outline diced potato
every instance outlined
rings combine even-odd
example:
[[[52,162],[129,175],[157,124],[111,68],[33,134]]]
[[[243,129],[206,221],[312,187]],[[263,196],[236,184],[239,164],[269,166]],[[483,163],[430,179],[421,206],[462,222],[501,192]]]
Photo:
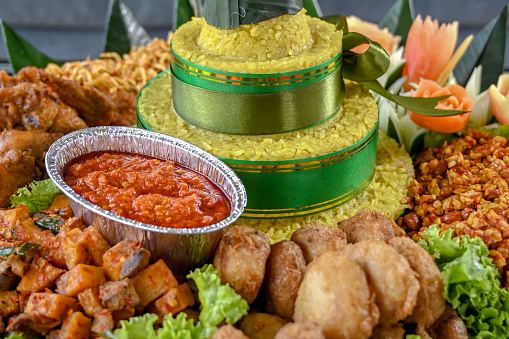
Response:
[[[16,314],[20,313],[19,301],[20,303],[20,294],[16,291],[6,291],[4,292],[0,292],[0,317],[7,317]]]
[[[135,308],[127,308],[119,310],[113,311],[112,310],[112,315],[115,326],[119,326],[118,325],[121,320],[127,320],[133,316],[134,316],[135,312]]]
[[[66,232],[60,237],[61,245],[63,251],[66,264],[68,269],[71,270],[79,264],[88,264],[88,253],[85,241],[84,240],[83,233],[78,227]]]
[[[65,207],[69,205],[69,201],[66,195],[64,194],[59,194],[55,196],[52,203],[48,209],[49,210],[58,210]]]
[[[78,299],[86,315],[90,317],[94,316],[94,314],[99,313],[105,310],[99,298],[99,288],[89,288],[78,294]]]
[[[153,304],[149,305],[149,312],[157,314],[161,319],[167,314],[171,312],[174,316],[186,308],[186,307],[194,305],[195,300],[194,295],[191,291],[187,283],[185,283],[180,285],[176,288],[172,288],[164,295],[160,298],[156,300]]]
[[[138,295],[140,302],[140,306],[147,306],[152,301],[156,299],[168,291],[172,288],[176,288],[178,285],[177,281],[170,270],[164,262],[164,261],[160,259],[154,264],[149,266],[135,276],[132,280],[132,282]]]
[[[23,294],[29,294],[33,292],[39,292],[43,290],[52,286],[58,277],[62,275],[65,271],[56,267],[55,267],[43,258],[38,258],[31,264],[28,270],[23,276],[20,282],[17,287],[17,290]]]
[[[59,332],[59,339],[88,339],[90,335],[91,327],[91,319],[87,317],[81,312],[75,312],[70,314],[65,318],[60,331]]]
[[[91,261],[98,266],[103,266],[103,255],[111,248],[108,242],[98,230],[93,226],[89,226],[83,231],[84,241],[91,257]]]
[[[76,310],[79,306],[78,300],[74,298],[50,292],[45,292],[41,293],[35,293],[31,294],[24,312],[35,315],[40,315],[55,320],[62,321],[66,315],[69,309]]]
[[[149,262],[150,253],[135,242],[130,240],[123,240],[112,247],[103,255],[103,269],[110,280],[121,280],[125,278],[131,278],[146,267]]]
[[[115,326],[112,315],[111,311],[105,310],[102,311],[102,312],[95,314],[93,319],[92,322],[92,326],[91,328],[92,334],[98,335],[102,332],[109,330],[113,330]]]
[[[100,286],[99,291],[99,297],[102,301],[103,306],[110,310],[117,310],[134,307],[139,304],[139,299],[137,294],[130,280],[126,279],[121,281],[111,281],[104,284]]]
[[[82,264],[78,264],[76,267],[62,275],[56,282],[57,287],[55,292],[69,296],[77,296],[78,294],[86,289],[100,286],[106,282],[104,273],[101,267]]]

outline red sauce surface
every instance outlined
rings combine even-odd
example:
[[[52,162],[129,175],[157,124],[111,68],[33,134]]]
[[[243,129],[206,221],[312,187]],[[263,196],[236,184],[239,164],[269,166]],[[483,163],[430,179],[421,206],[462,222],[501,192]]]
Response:
[[[117,152],[94,152],[75,159],[64,168],[64,180],[76,192],[87,200],[106,210],[113,212],[117,215],[145,223],[166,227],[180,228],[208,226],[227,218],[230,212],[228,200],[223,192],[205,176],[184,167],[174,162],[136,154]]]

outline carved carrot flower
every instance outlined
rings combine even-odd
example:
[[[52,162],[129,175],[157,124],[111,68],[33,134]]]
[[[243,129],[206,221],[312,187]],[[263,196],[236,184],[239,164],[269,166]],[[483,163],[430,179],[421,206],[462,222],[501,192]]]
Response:
[[[378,43],[391,55],[397,48],[401,40],[401,36],[394,35],[386,28],[381,29],[375,24],[370,22],[364,21],[355,16],[347,17],[348,30],[351,32],[355,32],[360,33],[366,36],[370,39]],[[367,46],[363,46],[361,45],[351,50],[357,53],[363,53],[367,48]]]
[[[509,74],[503,74],[499,76],[497,86],[491,85],[488,90],[488,94],[491,108],[493,114],[501,124],[509,124]]]
[[[448,78],[450,73],[464,53],[473,37],[471,36],[467,37],[453,55],[458,35],[458,22],[456,21],[450,24],[442,24],[439,28],[437,20],[432,20],[428,15],[423,22],[419,14],[414,21],[409,31],[403,57],[407,62],[403,70],[403,75],[408,77],[407,82],[405,84],[405,90],[410,90],[409,82],[419,83],[420,79],[427,79],[436,81],[441,87]]]
[[[448,98],[440,101],[436,108],[441,109],[447,109],[465,111],[471,111],[474,103],[474,100],[468,96],[467,91],[462,86],[455,84],[451,84],[445,87],[442,87],[434,81],[430,80],[421,80],[416,91],[411,92],[412,97],[434,97],[450,95]],[[410,119],[416,124],[424,128],[435,131],[445,133],[453,133],[458,132],[465,128],[469,120],[470,112],[452,116],[436,117],[427,116],[408,111]]]

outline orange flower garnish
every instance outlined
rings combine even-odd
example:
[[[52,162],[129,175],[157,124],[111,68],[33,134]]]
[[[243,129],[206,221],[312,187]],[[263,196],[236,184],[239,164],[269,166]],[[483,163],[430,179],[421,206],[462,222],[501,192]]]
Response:
[[[434,97],[450,95],[447,99],[441,100],[436,107],[438,109],[445,109],[471,111],[474,103],[474,99],[470,98],[465,90],[462,86],[455,84],[451,84],[445,87],[442,87],[434,81],[430,80],[421,80],[416,91],[411,92],[412,97]],[[470,114],[470,112],[452,116],[438,117],[425,116],[408,110],[409,118],[416,124],[424,128],[438,132],[449,133],[453,133],[461,131],[467,125]]]
[[[375,24],[370,22],[364,21],[355,16],[348,16],[347,19],[348,28],[350,32],[355,32],[360,33],[366,36],[370,39],[378,43],[391,55],[397,48],[401,40],[401,36],[395,36],[386,28],[381,29]],[[368,47],[367,45],[362,45],[352,49],[353,52],[360,53],[364,52]]]
[[[503,74],[499,76],[497,86],[491,85],[488,90],[488,94],[491,108],[493,114],[496,118],[501,124],[509,124],[509,74]]]
[[[408,77],[407,81],[404,86],[405,90],[410,90],[409,82],[417,83],[422,79],[427,79],[436,81],[439,85],[443,85],[447,79],[450,73],[466,50],[473,37],[471,36],[467,37],[453,55],[454,48],[456,44],[458,35],[458,22],[455,21],[451,24],[442,24],[439,28],[437,20],[432,20],[428,15],[423,23],[421,16],[419,14],[414,21],[409,31],[403,57],[407,62],[403,70],[403,75]]]

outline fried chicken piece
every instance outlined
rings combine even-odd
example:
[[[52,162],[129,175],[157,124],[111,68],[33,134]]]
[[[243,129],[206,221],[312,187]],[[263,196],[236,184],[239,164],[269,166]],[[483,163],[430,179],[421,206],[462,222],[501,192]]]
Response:
[[[0,88],[0,130],[16,128],[26,130],[31,130],[35,129],[43,131],[67,133],[80,129],[88,127],[86,123],[80,118],[74,108],[60,101],[49,93],[51,92],[42,87],[27,82],[23,82],[11,87]]]
[[[417,301],[417,297],[420,287],[416,274],[409,265],[408,261],[393,248],[382,240],[366,240],[347,247],[346,251],[346,256],[361,266],[365,273],[376,295],[376,303],[380,310],[380,322],[388,324],[395,323],[404,319],[411,314],[414,307]]]
[[[277,332],[286,324],[285,320],[276,315],[265,313],[254,312],[249,314],[243,318],[240,327],[243,333],[247,335],[251,339],[273,339]]]
[[[398,235],[403,235],[406,233],[398,227],[394,222],[386,218],[382,213],[363,208],[356,213],[353,217],[343,220],[338,223],[339,228],[346,233],[348,243],[354,243],[366,240],[382,240],[386,242]]]
[[[404,329],[401,323],[397,323],[393,324],[380,324],[376,326],[370,339],[401,339],[405,338],[406,331]]]
[[[302,321],[304,322],[289,323],[282,327],[277,333],[274,339],[326,339],[320,327],[316,324],[310,321]]]
[[[344,250],[347,244],[345,233],[340,228],[326,226],[315,223],[311,223],[295,231],[291,236],[291,240],[301,247],[303,253],[307,264],[308,264],[319,254],[329,251],[340,251]]]
[[[426,327],[434,323],[441,315],[444,311],[445,307],[445,300],[442,294],[444,287],[441,273],[431,256],[426,250],[409,238],[405,237],[396,237],[390,240],[389,244],[408,260],[410,266],[416,273],[421,287],[418,293],[417,302],[413,311],[405,321],[417,323],[419,326]]]
[[[242,331],[237,329],[230,324],[222,326],[211,336],[211,339],[249,339]]]
[[[433,338],[461,339],[468,339],[468,334],[467,329],[463,320],[459,317],[457,313],[450,305],[446,305],[445,310],[438,320],[433,324],[431,329],[434,334]]]
[[[326,339],[353,338],[363,339],[370,337],[372,331],[379,319],[379,312],[375,302],[375,296],[369,287],[366,275],[358,264],[339,253],[330,251],[317,256],[307,268],[296,299],[294,318],[296,322],[311,321],[319,325]]]
[[[213,265],[217,270],[223,284],[229,283],[233,289],[251,304],[255,299],[259,291],[264,279],[266,263],[268,257],[270,253],[270,241],[268,236],[263,232],[244,225],[236,225],[227,230],[223,236],[215,253],[213,261]]]
[[[52,143],[62,135],[57,133],[49,133],[37,131],[26,131],[10,130],[0,134],[0,170],[2,174],[0,177],[0,207],[5,207],[9,204],[10,196],[16,193],[17,189],[28,184],[33,180],[39,180],[45,172],[44,157],[47,150]]]
[[[112,101],[114,109],[112,113],[112,120],[110,125],[131,126],[136,123],[136,100],[137,98],[135,94],[119,88],[116,92],[112,93],[104,93]]]
[[[32,181],[34,177],[35,160],[32,156],[26,155],[21,151],[16,149],[13,149],[4,154],[0,154],[0,173],[3,173],[0,176],[0,207],[6,207],[10,201],[10,196],[16,192],[18,188],[26,185]]]
[[[293,242],[288,240],[284,240],[272,245],[271,244],[270,254],[267,261],[264,284],[263,288],[266,304],[266,310],[270,313],[276,314],[286,320],[290,322],[293,318],[296,297],[305,272],[306,264],[303,254],[299,246]]]

